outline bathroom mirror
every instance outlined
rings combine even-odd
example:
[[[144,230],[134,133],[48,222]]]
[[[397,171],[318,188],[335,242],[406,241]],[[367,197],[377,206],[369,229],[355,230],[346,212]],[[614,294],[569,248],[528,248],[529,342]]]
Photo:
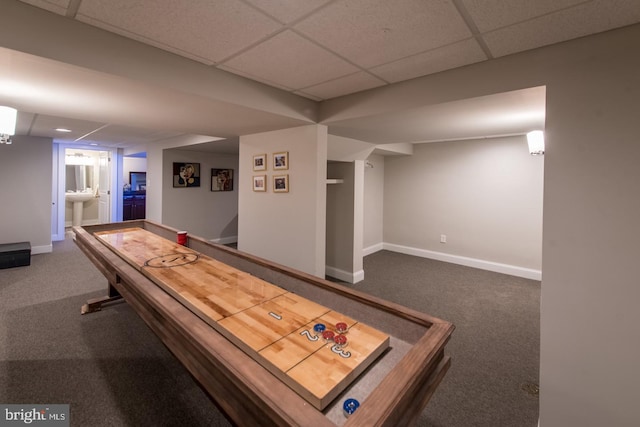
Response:
[[[95,188],[93,180],[94,180],[94,166],[90,165],[66,165],[65,169],[66,173],[66,180],[65,191],[83,191],[88,188]]]

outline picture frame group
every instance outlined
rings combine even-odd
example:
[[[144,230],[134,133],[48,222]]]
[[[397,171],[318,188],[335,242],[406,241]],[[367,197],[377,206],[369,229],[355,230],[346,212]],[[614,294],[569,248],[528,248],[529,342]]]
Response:
[[[272,153],[271,163],[273,171],[281,171],[289,169],[289,153],[286,151]],[[273,193],[285,193],[289,192],[289,174],[278,174],[271,177],[272,182],[271,186]],[[267,153],[253,155],[253,171],[255,172],[268,171],[268,165],[269,163]],[[268,175],[264,174],[259,175],[254,175],[252,181],[253,192],[267,192]]]

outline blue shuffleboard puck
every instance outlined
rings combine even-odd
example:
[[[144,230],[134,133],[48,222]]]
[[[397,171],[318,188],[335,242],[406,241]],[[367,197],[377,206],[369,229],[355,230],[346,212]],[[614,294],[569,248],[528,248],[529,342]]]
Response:
[[[351,415],[357,410],[360,405],[360,404],[357,399],[350,398],[346,400],[345,401],[343,405],[343,410],[345,417],[349,417]]]

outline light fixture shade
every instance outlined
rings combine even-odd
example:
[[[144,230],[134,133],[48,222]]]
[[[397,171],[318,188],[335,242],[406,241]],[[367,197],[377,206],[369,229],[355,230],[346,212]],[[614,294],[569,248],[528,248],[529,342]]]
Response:
[[[14,135],[16,126],[17,110],[13,108],[4,106],[0,106],[0,134],[10,135]]]
[[[530,154],[535,155],[543,155],[545,151],[544,136],[543,131],[539,130],[531,131],[531,132],[527,133],[527,138],[529,149]]]

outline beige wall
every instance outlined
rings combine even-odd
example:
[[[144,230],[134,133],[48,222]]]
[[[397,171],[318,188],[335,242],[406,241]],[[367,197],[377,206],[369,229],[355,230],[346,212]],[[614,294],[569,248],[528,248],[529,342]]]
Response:
[[[416,144],[413,155],[388,157],[385,162],[384,203],[384,243],[512,266],[518,269],[540,270],[542,254],[542,207],[544,158],[529,155],[525,136],[440,143]],[[440,243],[440,236],[445,234],[447,243]]]
[[[323,278],[325,271],[326,191],[327,145],[327,127],[319,125],[312,125],[271,132],[249,135],[240,137],[239,211],[239,249]],[[288,150],[290,167],[285,171],[274,171],[272,154]],[[273,175],[288,174],[290,183],[289,193],[273,193]],[[267,175],[267,192],[253,192],[251,178],[255,175]],[[267,154],[267,170],[258,172],[252,170],[253,155]]]
[[[234,155],[224,155],[188,150],[168,149],[163,151],[162,196],[162,223],[187,231],[191,234],[211,240],[218,240],[222,239],[222,243],[236,241],[238,233],[238,182],[236,177],[233,191],[225,192],[211,192],[211,168],[226,168],[233,169],[237,177],[238,170],[238,157]],[[200,163],[200,187],[174,188],[172,174],[173,162]],[[151,198],[147,192],[147,199]]]
[[[384,199],[385,157],[375,154],[370,155],[365,163],[364,174],[364,193],[363,202],[364,206],[363,235],[363,245],[364,255],[372,253],[378,250],[382,249],[383,239],[383,217]],[[370,165],[368,168],[366,162]]]
[[[0,243],[12,243],[26,241],[30,241],[33,253],[42,252],[50,252],[52,247],[52,231],[51,226],[52,204],[52,139],[46,138],[19,136],[14,136],[12,145],[0,144],[0,210]]]
[[[326,253],[327,275],[349,282],[353,282],[354,264],[354,199],[355,173],[354,162],[330,162],[327,166],[327,176],[331,179],[341,179],[342,183],[327,185],[327,220],[326,243]]]

